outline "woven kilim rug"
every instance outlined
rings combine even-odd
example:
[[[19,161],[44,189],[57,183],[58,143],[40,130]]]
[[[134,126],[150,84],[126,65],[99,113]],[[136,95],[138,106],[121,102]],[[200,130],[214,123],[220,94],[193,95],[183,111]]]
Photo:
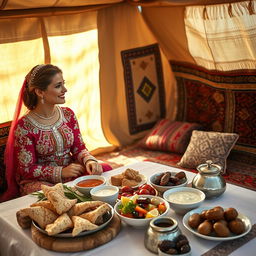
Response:
[[[182,156],[178,154],[166,152],[154,151],[146,150],[136,146],[130,146],[132,147],[125,148],[119,151],[103,154],[96,156],[96,158],[110,164],[113,168],[117,168],[126,165],[134,163],[140,161],[149,161],[175,167],[196,173],[197,171],[193,169],[187,169],[176,166]],[[256,190],[256,165],[249,162],[250,161],[239,162],[234,159],[234,155],[230,155],[229,159],[227,161],[227,173],[224,177],[226,182],[253,190]]]
[[[136,134],[142,131],[147,130],[153,127],[158,119],[165,117],[165,94],[163,74],[162,67],[161,56],[158,44],[154,44],[141,47],[139,47],[122,51],[121,53],[124,71],[124,77],[126,93],[127,113],[129,125],[129,130],[130,134]]]

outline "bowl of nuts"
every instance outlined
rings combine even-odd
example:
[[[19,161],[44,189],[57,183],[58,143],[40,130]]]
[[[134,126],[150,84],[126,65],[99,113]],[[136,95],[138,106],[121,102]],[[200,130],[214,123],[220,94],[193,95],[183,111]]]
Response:
[[[185,172],[181,171],[179,172],[160,172],[156,173],[151,176],[150,175],[149,181],[150,185],[152,185],[158,192],[163,193],[168,190],[174,188],[181,187],[185,187],[187,184],[188,183],[187,178]]]

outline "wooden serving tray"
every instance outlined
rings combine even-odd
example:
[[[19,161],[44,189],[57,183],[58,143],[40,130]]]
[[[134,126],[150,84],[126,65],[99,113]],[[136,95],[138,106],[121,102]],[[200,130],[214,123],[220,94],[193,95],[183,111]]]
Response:
[[[121,221],[115,213],[111,222],[103,229],[95,233],[88,235],[80,237],[68,238],[63,238],[51,237],[44,234],[38,230],[31,224],[31,228],[32,240],[38,245],[46,249],[59,252],[75,252],[87,250],[95,248],[112,240],[119,232],[121,228]]]

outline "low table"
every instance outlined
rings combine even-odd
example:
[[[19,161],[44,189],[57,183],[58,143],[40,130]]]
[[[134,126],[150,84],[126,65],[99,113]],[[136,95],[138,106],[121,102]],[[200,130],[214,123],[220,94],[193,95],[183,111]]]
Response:
[[[140,256],[155,255],[147,250],[144,246],[144,236],[145,230],[135,229],[124,224],[120,233],[110,242],[95,249],[87,251],[75,253],[59,253],[43,249],[35,244],[32,240],[30,230],[25,230],[21,229],[16,220],[16,213],[19,209],[28,207],[38,199],[33,196],[29,195],[9,201],[0,204],[0,255],[3,256],[7,255],[12,256],[35,256],[72,255],[76,256],[80,255],[97,256],[115,256],[119,255],[126,256]],[[201,255],[218,255],[223,256],[227,255],[238,256],[251,256],[256,255],[256,243],[255,239],[256,233],[256,228],[254,224],[256,223],[256,192],[230,184],[227,184],[226,192],[219,198],[204,201],[201,207],[208,206],[212,207],[219,205],[225,208],[232,207],[236,208],[250,219],[253,226],[253,232],[250,232],[248,238],[247,236],[242,239],[225,242],[225,246],[221,243],[203,239],[193,235],[183,226],[182,221],[183,216],[177,215],[170,209],[169,215],[177,220],[180,229],[189,239],[192,250],[192,255],[196,256]],[[164,171],[180,171],[180,169],[151,162],[141,162],[121,167],[103,174],[107,179],[111,176],[122,172],[127,168],[133,168],[148,177],[157,172]],[[195,174],[185,171],[190,184]],[[216,246],[223,247],[218,249]],[[68,185],[72,185],[71,181]]]

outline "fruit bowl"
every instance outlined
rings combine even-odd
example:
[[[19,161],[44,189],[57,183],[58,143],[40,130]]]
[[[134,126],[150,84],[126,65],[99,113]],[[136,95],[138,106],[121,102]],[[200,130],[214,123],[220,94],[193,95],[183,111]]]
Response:
[[[121,200],[115,204],[114,209],[115,212],[120,218],[123,222],[135,228],[146,228],[149,224],[152,219],[162,216],[166,216],[168,214],[169,208],[169,203],[165,200],[159,197],[150,195],[134,195],[134,196],[130,198],[126,197],[121,198]],[[137,204],[138,200],[139,199],[143,199],[141,198],[145,199],[149,198],[151,203],[155,202],[155,205],[159,205],[157,207],[153,209],[148,211],[145,214],[144,218],[134,218],[132,214],[124,214],[122,213],[122,209],[119,208],[128,203],[129,201],[133,201],[133,203]],[[164,212],[159,212],[161,213],[156,214],[156,208],[160,208],[159,207],[160,204],[164,206],[165,210]]]

